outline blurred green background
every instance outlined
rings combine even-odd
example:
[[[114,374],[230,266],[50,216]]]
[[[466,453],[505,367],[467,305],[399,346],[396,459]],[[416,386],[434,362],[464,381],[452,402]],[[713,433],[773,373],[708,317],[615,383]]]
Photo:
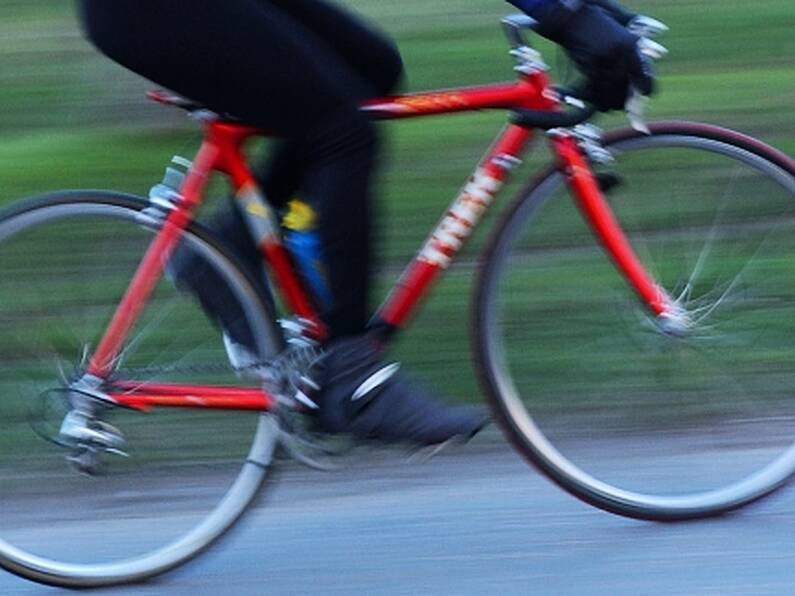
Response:
[[[0,132],[0,176],[3,204],[28,195],[61,188],[109,188],[143,194],[158,180],[169,158],[176,153],[190,156],[199,143],[198,129],[179,112],[148,103],[142,94],[150,85],[98,55],[81,37],[71,3],[60,0],[29,2],[0,0]],[[660,92],[651,104],[651,117],[699,120],[728,126],[759,137],[790,154],[795,154],[795,72],[793,68],[795,13],[791,0],[725,0],[719,3],[702,0],[648,0],[628,3],[631,8],[665,21],[672,30],[661,40],[672,52],[659,66]],[[386,286],[418,247],[504,121],[504,114],[484,113],[385,125],[390,142],[379,195],[381,240],[382,285]],[[514,9],[499,0],[406,0],[398,3],[381,0],[356,0],[345,3],[371,17],[395,37],[403,53],[407,72],[407,89],[415,90],[492,82],[513,77],[498,19]],[[472,260],[488,229],[488,221],[467,249],[462,266],[452,269],[398,348],[403,360],[449,391],[465,399],[477,393],[468,353],[468,308]],[[513,186],[525,181],[534,169],[548,158],[542,145],[518,172]],[[564,63],[558,50],[542,41],[539,45],[552,66]],[[622,124],[620,115],[601,118],[606,127]],[[499,201],[489,221],[508,203]]]

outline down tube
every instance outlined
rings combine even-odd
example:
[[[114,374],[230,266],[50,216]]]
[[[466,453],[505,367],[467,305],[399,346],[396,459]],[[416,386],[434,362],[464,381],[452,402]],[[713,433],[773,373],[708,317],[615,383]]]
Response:
[[[398,283],[379,310],[371,323],[374,329],[383,330],[388,335],[405,326],[416,310],[433,283],[450,264],[492,203],[496,195],[506,182],[512,169],[521,162],[521,158],[533,135],[532,130],[509,124],[480,163],[476,171],[451,205],[419,253],[403,273]]]

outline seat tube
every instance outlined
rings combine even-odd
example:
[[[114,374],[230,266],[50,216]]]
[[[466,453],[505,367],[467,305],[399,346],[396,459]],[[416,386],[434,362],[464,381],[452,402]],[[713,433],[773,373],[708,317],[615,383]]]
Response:
[[[571,192],[581,212],[603,247],[619,270],[651,313],[657,317],[668,314],[671,309],[672,301],[665,291],[655,281],[640,261],[605,198],[587,161],[574,138],[568,134],[560,134],[552,137],[552,143],[566,177]]]
[[[311,338],[323,342],[327,337],[328,331],[306,289],[297,276],[291,257],[282,242],[279,223],[273,211],[261,190],[240,151],[240,147],[243,141],[254,133],[253,129],[249,129],[225,125],[216,125],[213,132],[215,140],[222,149],[223,158],[219,160],[218,169],[228,175],[235,190],[235,197],[247,229],[285,304],[301,321],[307,335]]]
[[[204,141],[189,171],[181,190],[181,200],[169,214],[161,228],[150,244],[105,333],[91,359],[87,370],[88,374],[104,379],[111,371],[131,330],[137,321],[152,292],[163,274],[166,264],[192,219],[193,213],[201,202],[203,192],[208,180],[209,174],[214,168],[219,155],[218,147],[212,141]]]

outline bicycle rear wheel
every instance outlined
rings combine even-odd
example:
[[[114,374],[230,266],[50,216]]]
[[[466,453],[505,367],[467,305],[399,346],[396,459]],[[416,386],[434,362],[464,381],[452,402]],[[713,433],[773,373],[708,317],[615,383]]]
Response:
[[[124,434],[128,456],[105,454],[106,471],[90,478],[70,469],[65,459],[69,452],[45,439],[58,440],[60,424],[68,407],[64,387],[83,372],[86,356],[95,348],[154,234],[151,225],[142,225],[141,211],[148,203],[130,196],[98,192],[68,192],[28,201],[0,215],[0,259],[4,270],[0,285],[0,485],[4,501],[0,548],[0,566],[35,581],[64,586],[87,587],[137,581],[167,570],[190,559],[224,533],[251,503],[267,472],[279,430],[269,414],[172,410],[157,410],[148,414],[118,409],[110,410],[106,419]],[[132,380],[239,386],[243,382],[228,363],[221,335],[190,292],[178,290],[166,277],[158,283],[119,360],[115,377]],[[222,280],[256,338],[259,358],[270,358],[281,349],[282,341],[265,302],[225,250],[199,225],[188,228],[178,249]]]
[[[530,461],[564,489],[591,504],[617,514],[653,520],[677,520],[715,515],[744,505],[774,491],[795,472],[795,348],[795,164],[785,156],[752,139],[724,129],[688,123],[660,123],[646,136],[627,129],[606,136],[606,144],[616,162],[599,170],[599,180],[615,214],[645,267],[689,315],[689,328],[673,333],[648,313],[595,242],[568,195],[563,176],[553,167],[522,193],[491,238],[475,297],[476,356],[488,399],[512,443]]]

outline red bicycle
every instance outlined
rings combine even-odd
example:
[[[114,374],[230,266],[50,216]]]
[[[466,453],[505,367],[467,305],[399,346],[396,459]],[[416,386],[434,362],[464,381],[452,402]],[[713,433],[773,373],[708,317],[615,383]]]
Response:
[[[581,500],[614,513],[650,520],[677,520],[716,515],[757,500],[783,484],[795,471],[792,338],[795,333],[795,161],[740,133],[702,124],[669,121],[601,135],[585,122],[594,111],[550,86],[541,57],[523,39],[530,20],[513,16],[504,21],[519,74],[517,82],[385,98],[363,106],[375,119],[400,119],[487,109],[510,111],[510,120],[372,321],[389,336],[404,328],[435,280],[446,270],[540,130],[545,131],[556,160],[521,191],[495,228],[478,266],[472,322],[476,363],[489,404],[511,443],[546,476]],[[0,566],[36,581],[66,586],[97,586],[142,580],[188,561],[228,530],[251,503],[269,471],[276,447],[286,442],[295,453],[305,444],[289,421],[310,408],[300,399],[325,336],[323,327],[281,241],[279,222],[254,181],[242,151],[247,140],[265,133],[163,92],[151,97],[195,112],[204,125],[205,139],[193,162],[177,160],[151,200],[105,191],[71,191],[23,201],[0,214],[0,256],[5,274],[0,282],[0,386],[2,390],[2,480],[14,522],[2,531]],[[175,251],[188,251],[223,280],[258,342],[257,361],[243,366],[229,361],[219,333],[192,297],[169,279],[167,263]],[[281,301],[266,297],[228,249],[194,219],[213,171],[227,176]],[[64,470],[62,450],[79,471],[96,472],[101,458],[114,460],[109,474],[88,478]],[[143,545],[129,538],[154,507],[159,513]],[[467,278],[472,268],[465,262],[451,280]]]

